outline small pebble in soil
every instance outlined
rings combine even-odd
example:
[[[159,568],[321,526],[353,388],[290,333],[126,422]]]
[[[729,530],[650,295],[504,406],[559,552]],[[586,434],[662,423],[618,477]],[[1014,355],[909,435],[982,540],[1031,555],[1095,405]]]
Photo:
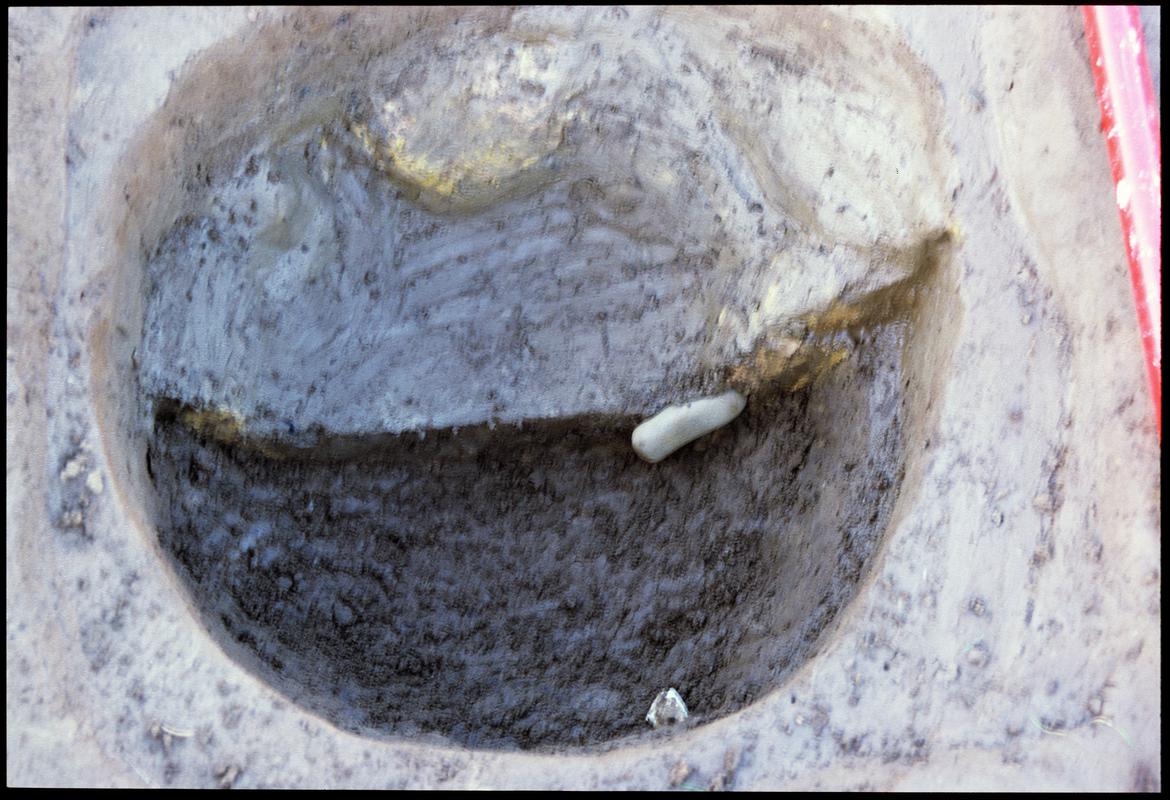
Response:
[[[688,716],[688,711],[684,701],[676,689],[672,687],[659,693],[654,700],[646,717],[647,721],[655,728],[665,725],[685,721]]]

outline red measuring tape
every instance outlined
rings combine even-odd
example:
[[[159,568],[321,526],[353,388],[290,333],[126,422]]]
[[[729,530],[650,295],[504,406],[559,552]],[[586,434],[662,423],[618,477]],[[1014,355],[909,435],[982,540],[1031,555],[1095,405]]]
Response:
[[[1138,11],[1135,6],[1082,6],[1091,61],[1101,112],[1101,129],[1105,135],[1130,270],[1140,332],[1154,404],[1159,442],[1161,433],[1161,195],[1160,124],[1158,102],[1154,95]]]

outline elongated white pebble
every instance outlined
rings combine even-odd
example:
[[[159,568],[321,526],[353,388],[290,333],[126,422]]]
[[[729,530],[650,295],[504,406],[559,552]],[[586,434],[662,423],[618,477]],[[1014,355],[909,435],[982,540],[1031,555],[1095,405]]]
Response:
[[[746,404],[746,398],[736,390],[730,390],[720,395],[694,400],[685,404],[668,407],[635,428],[632,435],[632,446],[639,456],[651,463],[659,462],[684,445],[730,422],[742,412]]]

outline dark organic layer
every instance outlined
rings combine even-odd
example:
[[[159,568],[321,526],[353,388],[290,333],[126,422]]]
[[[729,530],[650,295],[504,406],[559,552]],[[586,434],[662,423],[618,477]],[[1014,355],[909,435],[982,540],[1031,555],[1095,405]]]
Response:
[[[581,419],[532,426],[397,437],[365,456],[341,460],[313,451],[276,459],[244,444],[229,447],[201,438],[170,413],[160,415],[148,462],[166,514],[159,531],[214,631],[286,693],[348,728],[391,734],[436,733],[469,746],[524,748],[598,743],[648,729],[643,717],[657,691],[678,687],[697,722],[721,716],[762,696],[808,656],[817,636],[851,594],[879,537],[901,480],[899,342],[889,332],[862,346],[817,386],[793,395],[753,398],[744,414],[726,429],[654,466],[637,459],[628,443],[630,424]]]

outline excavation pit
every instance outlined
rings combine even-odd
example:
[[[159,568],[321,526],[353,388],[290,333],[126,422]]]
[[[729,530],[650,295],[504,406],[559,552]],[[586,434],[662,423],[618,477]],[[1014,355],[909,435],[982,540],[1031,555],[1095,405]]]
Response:
[[[496,750],[601,747],[670,734],[731,714],[778,688],[810,657],[862,584],[897,503],[905,472],[905,426],[923,367],[905,368],[924,320],[935,325],[949,245],[930,86],[913,62],[863,25],[833,34],[852,42],[845,63],[824,62],[803,46],[820,35],[823,12],[794,12],[787,32],[750,41],[736,15],[710,17],[725,28],[724,45],[700,57],[685,46],[700,28],[684,14],[662,35],[679,63],[664,69],[609,14],[583,15],[576,35],[536,13],[450,12],[395,26],[379,15],[304,14],[300,26],[256,33],[253,48],[227,42],[189,66],[127,161],[121,242],[138,269],[118,272],[125,307],[110,360],[130,369],[133,400],[120,407],[134,474],[159,545],[217,643],[284,695],[346,730]],[[654,465],[636,457],[630,431],[661,407],[733,385],[750,397],[736,420]],[[785,109],[764,136],[708,88],[740,80],[748,97],[772,80]],[[863,169],[846,146],[865,126],[913,131]],[[686,722],[650,732],[645,709],[667,687],[677,687],[690,713]],[[849,58],[890,52],[888,72],[840,89]],[[905,101],[834,110],[839,91],[870,98],[879,89]],[[820,113],[834,120],[826,129],[792,123]]]
[[[1158,447],[1109,165],[1080,11],[1074,8],[616,9],[488,11],[178,7],[17,12],[10,16],[10,151],[8,405],[8,769],[13,785],[496,789],[1147,790],[1160,787],[1160,499]],[[628,718],[611,713],[625,698],[572,692],[590,680],[517,676],[505,662],[492,669],[544,695],[477,697],[470,713],[438,704],[429,718],[329,694],[340,668],[315,641],[362,624],[360,597],[297,598],[293,610],[334,624],[298,647],[280,643],[267,610],[288,596],[234,598],[199,589],[249,580],[361,531],[342,525],[362,513],[392,540],[388,501],[415,487],[411,530],[427,528],[426,491],[450,493],[481,459],[496,462],[525,502],[556,487],[515,461],[508,447],[593,471],[542,470],[579,486],[592,508],[707,509],[652,482],[742,492],[728,526],[742,548],[749,522],[785,561],[759,556],[742,602],[772,615],[750,619],[724,605],[722,627],[741,641],[705,656],[724,670],[688,686],[666,682],[689,667],[665,649],[707,632],[674,619],[645,644],[645,688],[626,673],[614,686],[631,697]],[[546,20],[568,41],[595,33],[607,70],[633,39],[643,60],[579,98],[607,135],[570,128],[559,175],[494,168],[456,197],[450,190],[476,175],[470,159],[435,161],[450,180],[422,192],[423,161],[397,162],[395,131],[446,73],[407,73],[396,110],[361,101],[388,76],[380,56],[435,41],[435,28],[467,30],[464,64],[486,63],[474,40],[508,35],[508,15]],[[806,652],[778,621],[814,608],[823,590],[798,569],[838,568],[840,495],[878,499],[840,475],[856,452],[894,479],[855,584]],[[733,388],[749,397],[746,415],[655,465],[629,461],[628,433],[659,409]],[[324,125],[328,150],[402,191],[413,216],[333,214],[334,191],[265,206],[301,180]],[[395,234],[413,237],[415,288],[393,272],[392,249],[321,272],[316,289],[259,252],[323,240],[309,210],[360,235],[373,255]],[[470,225],[502,214],[494,270],[471,276],[434,244],[475,244]],[[474,120],[451,153],[474,152],[507,126],[480,82]],[[229,215],[255,200],[271,235],[234,263]],[[579,201],[577,254],[596,257],[593,283],[565,245],[574,228],[543,225],[545,211]],[[512,512],[470,502],[435,496],[484,535]],[[416,653],[467,633],[412,610]],[[549,535],[589,554],[616,512]],[[945,229],[955,252],[921,273],[905,256]],[[786,384],[784,356],[823,343],[824,365]],[[446,601],[406,575],[434,573],[405,552],[399,598]],[[755,348],[796,297],[823,329],[784,328]],[[795,661],[757,690],[744,680],[770,649]],[[758,507],[746,487],[815,501],[812,509]],[[715,680],[756,698],[719,719]],[[890,267],[876,285],[854,282],[836,309],[820,303],[868,267]],[[211,263],[161,259],[188,231]],[[653,234],[658,251],[598,230],[598,220]],[[815,296],[775,286],[784,278],[821,275],[829,291]],[[534,586],[554,561],[504,553]],[[654,121],[669,108],[695,112],[672,141]],[[643,614],[625,597],[581,598],[618,617]],[[559,700],[543,744],[518,730]],[[884,444],[872,424],[894,396],[898,431]],[[513,175],[523,190],[497,204],[490,178]],[[185,566],[175,545],[224,558]],[[788,595],[753,601],[749,591],[788,582]],[[605,723],[573,734],[578,708]],[[367,580],[300,570],[323,585]],[[665,583],[653,574],[622,584],[649,592]],[[447,649],[441,667],[466,669],[467,654]],[[458,111],[436,91],[433,107],[454,121]],[[675,574],[692,578],[704,541]],[[681,159],[653,159],[696,136]],[[945,175],[922,180],[920,153]],[[774,457],[778,489],[757,475]],[[395,489],[357,492],[394,473]],[[893,314],[872,314],[883,285]],[[599,486],[601,476],[626,474],[629,486]],[[372,123],[365,143],[344,120]],[[406,684],[431,665],[406,661]],[[472,579],[490,578],[491,562],[473,563]],[[529,155],[561,140],[537,134]],[[569,576],[595,585],[613,572]],[[803,469],[784,474],[811,441]],[[895,114],[865,98],[894,98]],[[213,206],[233,186],[243,199]],[[796,535],[823,553],[784,544]],[[504,528],[504,543],[533,541]]]

